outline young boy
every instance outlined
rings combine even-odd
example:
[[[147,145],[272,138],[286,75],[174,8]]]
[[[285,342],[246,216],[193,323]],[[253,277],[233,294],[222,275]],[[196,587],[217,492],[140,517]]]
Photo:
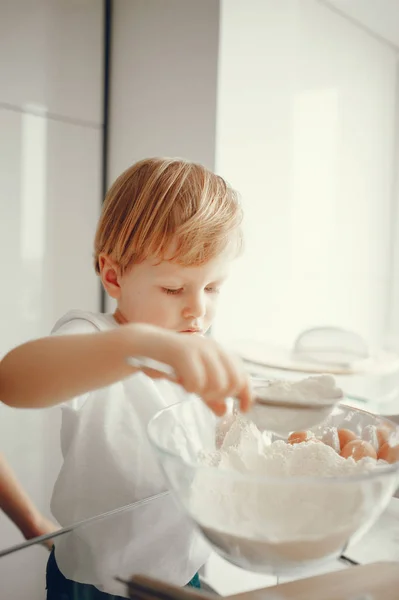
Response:
[[[238,396],[245,411],[250,401],[249,382],[241,365],[213,341],[202,337],[214,320],[219,292],[241,245],[241,211],[235,193],[222,179],[201,166],[180,160],[154,158],[142,161],[125,171],[115,182],[107,195],[95,240],[95,267],[107,292],[118,304],[114,315],[91,314],[75,311],[64,316],[53,329],[57,335],[102,332],[130,331],[130,354],[149,356],[172,365],[186,390],[198,393],[216,413],[224,414],[224,398],[230,395]],[[152,380],[141,372],[122,381],[80,396],[64,407],[61,437],[64,463],[54,489],[52,504],[53,514],[63,526],[144,499],[153,499],[125,515],[123,525],[111,529],[106,522],[79,532],[79,537],[56,541],[55,555],[50,558],[47,575],[48,599],[77,599],[91,592],[104,599],[125,592],[113,577],[128,577],[134,570],[182,586],[190,582],[207,558],[209,551],[168,494],[161,499],[155,497],[167,488],[147,439],[146,428],[149,420],[161,408],[186,398],[187,394],[180,386],[165,380]],[[126,358],[126,342],[121,353]]]

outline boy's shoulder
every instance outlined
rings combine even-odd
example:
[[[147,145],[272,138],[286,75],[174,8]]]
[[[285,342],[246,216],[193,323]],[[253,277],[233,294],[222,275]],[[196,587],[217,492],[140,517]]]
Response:
[[[91,333],[109,330],[115,328],[117,324],[114,318],[111,314],[101,313],[97,313],[79,310],[71,310],[58,320],[51,331],[52,335],[67,334]]]

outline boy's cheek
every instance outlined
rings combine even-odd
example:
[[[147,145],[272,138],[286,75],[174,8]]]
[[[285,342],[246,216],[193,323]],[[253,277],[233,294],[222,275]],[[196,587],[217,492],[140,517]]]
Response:
[[[216,316],[217,310],[217,304],[214,304],[210,307],[208,307],[206,315],[206,324],[208,328],[211,326]]]

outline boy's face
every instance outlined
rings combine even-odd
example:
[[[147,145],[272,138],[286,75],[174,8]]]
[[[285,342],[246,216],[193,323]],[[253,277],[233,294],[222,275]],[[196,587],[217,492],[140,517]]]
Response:
[[[159,262],[148,259],[134,266],[128,272],[118,276],[118,271],[107,258],[103,259],[102,280],[106,290],[118,303],[118,308],[126,321],[148,323],[178,332],[196,333],[203,334],[210,328],[215,316],[220,289],[228,275],[232,257],[227,254],[220,256],[199,267],[184,267],[168,261]]]

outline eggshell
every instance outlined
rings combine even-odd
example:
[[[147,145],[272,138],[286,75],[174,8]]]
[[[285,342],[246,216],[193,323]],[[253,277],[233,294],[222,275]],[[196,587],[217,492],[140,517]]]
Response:
[[[358,438],[356,434],[350,430],[346,429],[338,429],[338,431],[337,432],[340,444],[340,448],[341,450],[350,442],[354,440],[357,440]]]
[[[296,444],[308,441],[309,437],[309,432],[307,431],[299,431],[297,432],[293,432],[289,435],[288,439],[288,443],[292,444]]]
[[[288,443],[292,444],[296,444],[305,442],[309,442],[322,443],[322,440],[315,437],[313,433],[310,431],[298,431],[296,432],[292,432],[288,438]]]
[[[392,464],[392,463],[399,462],[399,445],[392,446],[387,442],[381,446],[378,454],[378,458]]]
[[[387,442],[388,442],[392,432],[388,427],[384,426],[377,427],[376,432],[376,433],[380,448]]]
[[[356,461],[360,460],[367,457],[377,459],[377,454],[375,450],[371,444],[365,441],[356,439],[351,441],[347,443],[341,451],[340,455],[345,458],[352,458]]]

